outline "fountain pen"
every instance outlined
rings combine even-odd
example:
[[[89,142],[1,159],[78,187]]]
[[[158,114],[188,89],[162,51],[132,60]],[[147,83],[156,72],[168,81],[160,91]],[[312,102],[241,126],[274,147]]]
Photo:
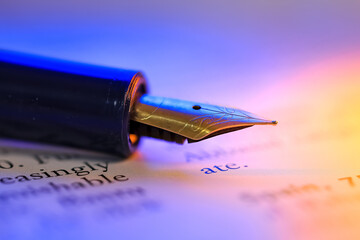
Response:
[[[126,157],[135,151],[141,137],[146,136],[179,143],[190,142],[195,142],[229,132],[257,125],[276,125],[277,122],[264,119],[244,110],[153,96],[148,94],[146,79],[141,72],[86,64],[3,50],[0,50],[0,137],[67,146],[101,152]]]

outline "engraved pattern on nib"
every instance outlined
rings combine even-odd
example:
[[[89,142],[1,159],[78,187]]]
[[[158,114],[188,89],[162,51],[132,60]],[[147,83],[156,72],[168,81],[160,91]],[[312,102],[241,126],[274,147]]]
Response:
[[[210,128],[214,127],[214,126],[227,123],[234,122],[241,123],[246,119],[261,120],[263,119],[252,117],[245,113],[245,111],[231,108],[224,107],[214,106],[215,109],[211,109],[202,107],[201,109],[209,112],[201,116],[196,117],[188,121],[178,132],[186,131],[186,128],[190,128],[190,130],[194,132],[199,132],[193,137],[196,138],[202,134],[207,132],[211,132]]]

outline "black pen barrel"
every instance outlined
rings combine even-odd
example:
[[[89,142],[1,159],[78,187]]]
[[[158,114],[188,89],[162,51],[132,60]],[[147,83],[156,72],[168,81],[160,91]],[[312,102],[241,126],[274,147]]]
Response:
[[[124,157],[129,156],[135,149],[137,142],[131,142],[129,138],[129,125],[131,108],[136,96],[146,93],[145,79],[140,72],[77,63],[32,56],[4,51],[0,51],[0,137],[25,140],[62,145],[114,154]]]

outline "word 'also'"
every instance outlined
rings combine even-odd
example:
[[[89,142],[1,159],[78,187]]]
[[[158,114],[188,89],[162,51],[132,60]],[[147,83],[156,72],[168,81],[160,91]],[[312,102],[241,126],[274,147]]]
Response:
[[[208,168],[204,168],[200,170],[203,172],[205,173],[203,174],[211,174],[219,172],[224,172],[226,171],[239,169],[242,167],[234,163],[229,163],[224,166],[222,165],[213,165],[215,166]],[[245,167],[249,167],[246,165],[242,166]]]

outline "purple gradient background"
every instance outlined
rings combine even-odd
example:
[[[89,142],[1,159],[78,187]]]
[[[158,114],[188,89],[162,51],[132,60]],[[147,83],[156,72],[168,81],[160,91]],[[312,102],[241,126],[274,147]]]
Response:
[[[144,71],[150,82],[151,92],[157,95],[245,107],[249,98],[256,95],[257,91],[277,81],[285,81],[283,73],[315,61],[347,52],[360,51],[360,1],[354,1],[189,1],[75,1],[13,0],[0,2],[0,48],[14,50],[79,61]],[[237,96],[238,103],[232,102],[232,96],[239,95],[240,91],[242,96]]]

